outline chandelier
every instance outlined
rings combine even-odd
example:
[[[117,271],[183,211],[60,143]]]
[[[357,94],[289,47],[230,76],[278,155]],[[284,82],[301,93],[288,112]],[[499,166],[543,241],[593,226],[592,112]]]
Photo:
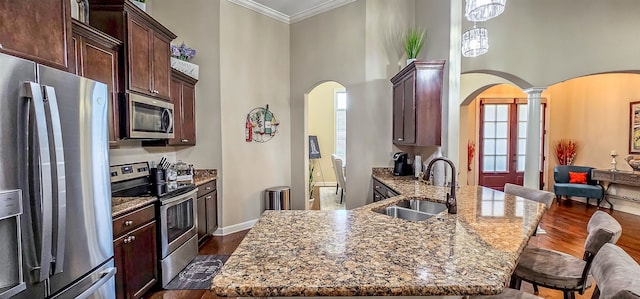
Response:
[[[506,0],[466,0],[465,16],[469,21],[476,22],[483,22],[498,16],[499,15],[504,12]]]
[[[474,23],[474,27],[464,32],[462,36],[462,55],[465,57],[475,57],[479,56],[488,52],[489,45],[488,42],[488,30],[485,28],[477,28]]]

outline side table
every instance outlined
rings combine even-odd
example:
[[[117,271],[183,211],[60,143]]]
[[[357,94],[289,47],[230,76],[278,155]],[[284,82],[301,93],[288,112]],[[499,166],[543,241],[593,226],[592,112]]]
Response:
[[[616,171],[607,170],[599,169],[594,169],[591,174],[591,178],[598,181],[602,184],[605,189],[605,194],[604,198],[610,206],[610,209],[613,210],[613,205],[609,200],[607,196],[607,192],[610,186],[614,184],[626,185],[631,186],[640,186],[640,173],[629,171],[620,170]],[[598,202],[599,207],[600,202]]]

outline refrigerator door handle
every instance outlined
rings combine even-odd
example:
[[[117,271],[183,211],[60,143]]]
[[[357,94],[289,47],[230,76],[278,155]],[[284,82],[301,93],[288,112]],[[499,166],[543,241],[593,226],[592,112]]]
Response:
[[[85,299],[89,297],[93,294],[103,285],[111,279],[117,272],[117,268],[113,267],[112,267],[100,273],[100,279],[98,280],[86,290],[84,291],[79,295],[74,298],[76,299]]]
[[[33,111],[34,117],[33,122],[35,126],[35,133],[28,129],[26,131],[26,139],[22,140],[25,144],[21,144],[21,149],[27,149],[30,140],[37,141],[38,147],[32,150],[37,150],[37,160],[32,163],[37,165],[31,165],[27,162],[29,158],[23,158],[23,165],[30,168],[24,173],[27,177],[23,179],[29,182],[29,174],[33,175],[33,187],[28,189],[35,191],[31,195],[35,197],[29,200],[39,202],[41,207],[40,215],[41,219],[32,218],[32,221],[42,221],[36,227],[40,227],[40,240],[37,242],[41,245],[39,257],[37,254],[37,249],[33,249],[32,255],[25,255],[33,260],[28,261],[29,270],[34,281],[41,282],[49,278],[52,257],[51,253],[52,231],[52,195],[51,166],[48,134],[44,104],[44,99],[40,85],[33,82],[25,82],[22,91],[22,98],[26,98],[29,103],[26,107],[23,105],[27,110],[23,114],[29,115],[29,110]],[[27,117],[27,128],[30,121]],[[30,155],[32,153],[27,153],[26,156]],[[31,215],[37,215],[37,210],[36,213]],[[30,227],[34,227],[33,223]],[[30,136],[33,134],[37,136]]]
[[[50,143],[53,147],[51,156],[54,176],[53,185],[56,189],[53,193],[53,198],[55,199],[56,205],[54,213],[58,213],[54,225],[56,233],[55,247],[53,249],[54,258],[53,269],[53,275],[63,272],[65,246],[66,220],[66,173],[64,153],[64,146],[62,138],[62,132],[56,94],[54,88],[50,86],[44,86],[45,106],[47,109],[47,116],[51,130],[50,139]]]

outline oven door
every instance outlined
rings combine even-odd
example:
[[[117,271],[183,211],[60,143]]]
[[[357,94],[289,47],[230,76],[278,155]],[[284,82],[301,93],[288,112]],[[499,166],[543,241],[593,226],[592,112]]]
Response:
[[[160,224],[161,258],[163,259],[193,236],[197,234],[197,230],[196,226],[197,222],[196,207],[196,198],[197,188],[187,193],[174,197],[162,200],[160,208]]]
[[[124,136],[134,139],[169,139],[174,138],[174,105],[171,103],[131,93],[126,93],[124,98],[126,110],[124,122]]]

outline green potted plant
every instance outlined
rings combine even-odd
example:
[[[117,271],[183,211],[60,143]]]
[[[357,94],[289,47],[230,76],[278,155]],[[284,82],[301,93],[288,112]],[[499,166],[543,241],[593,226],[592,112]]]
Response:
[[[410,28],[403,34],[404,48],[407,55],[407,65],[416,60],[417,57],[422,48],[426,34],[426,30],[419,28]]]

